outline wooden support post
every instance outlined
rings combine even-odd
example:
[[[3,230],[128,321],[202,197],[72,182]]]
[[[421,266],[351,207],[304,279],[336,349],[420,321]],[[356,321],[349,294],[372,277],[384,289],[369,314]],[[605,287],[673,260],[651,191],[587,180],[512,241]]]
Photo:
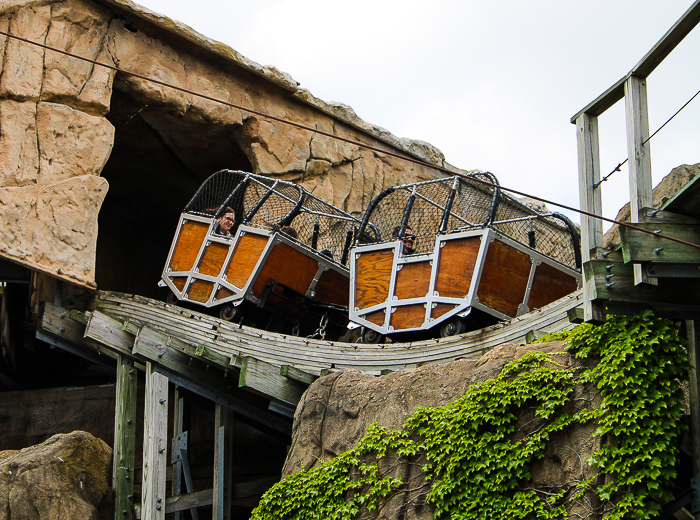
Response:
[[[600,189],[595,187],[596,183],[600,181],[600,169],[598,123],[597,117],[583,112],[576,120],[578,157],[579,185],[580,206],[582,210],[597,215],[602,215],[602,202]],[[590,252],[593,248],[602,247],[603,243],[602,224],[601,220],[581,214],[581,234],[582,262],[587,262],[591,259]],[[591,301],[596,289],[584,277],[583,290],[584,303],[583,305],[585,321],[600,322],[605,321],[605,314],[601,304]]]
[[[700,357],[700,344],[693,319],[685,321],[687,335],[689,359],[692,368],[689,375],[689,401],[691,421],[692,455],[693,477],[700,477],[700,392],[698,372]]]
[[[63,280],[57,279],[55,280],[54,299],[54,305],[55,305],[61,308],[62,304]]]
[[[231,511],[232,483],[231,475],[233,442],[232,435],[232,426],[233,420],[231,411],[217,403],[215,410],[215,445],[213,485],[213,507],[212,520],[229,520]]]
[[[146,388],[145,405],[142,498],[142,520],[165,520],[167,446],[167,418],[168,378],[154,371],[152,363],[147,363],[146,370]]]
[[[173,439],[175,439],[184,432],[184,398],[179,397],[179,389],[176,388],[174,395],[175,400],[174,403],[173,432]],[[173,463],[172,471],[171,494],[172,498],[181,495],[182,485],[182,462],[180,458]],[[174,520],[182,520],[182,513],[178,511],[174,513]]]
[[[646,78],[631,76],[625,81],[625,100],[629,175],[631,222],[636,223],[641,222],[641,212],[644,207],[653,207],[650,149],[649,143],[645,142],[649,136],[649,131],[646,86]],[[634,275],[635,285],[644,284],[657,285],[658,281],[645,275],[642,264],[634,264]]]
[[[115,414],[113,465],[114,515],[115,520],[131,520],[133,516],[133,498],[135,466],[136,417],[137,391],[137,375],[133,363],[130,359],[118,355]]]

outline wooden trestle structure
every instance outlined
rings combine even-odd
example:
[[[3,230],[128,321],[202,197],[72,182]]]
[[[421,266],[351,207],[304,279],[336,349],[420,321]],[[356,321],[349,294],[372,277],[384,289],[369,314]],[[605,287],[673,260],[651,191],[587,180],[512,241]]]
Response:
[[[696,320],[700,319],[700,249],[668,240],[658,234],[700,245],[700,175],[696,176],[685,188],[660,208],[653,208],[649,126],[647,99],[647,78],[655,69],[700,22],[700,0],[696,0],[684,14],[631,71],[572,118],[577,130],[580,208],[592,215],[602,215],[598,117],[623,98],[625,103],[629,173],[631,224],[652,233],[624,227],[620,228],[621,243],[610,250],[603,249],[602,220],[588,215],[581,216],[581,243],[584,275],[583,296],[583,318],[589,322],[603,322],[608,314],[635,314],[650,308],[658,316],[684,321],[691,365],[689,391],[693,463],[693,475],[688,490],[661,511],[659,518],[663,520],[681,514],[681,508],[687,507],[684,518],[700,514],[700,381],[697,374],[700,345],[697,335]]]
[[[229,477],[233,446],[230,431],[232,421],[238,420],[278,439],[290,441],[294,411],[305,390],[317,377],[350,367],[375,376],[422,365],[478,356],[502,342],[525,343],[542,334],[569,328],[582,298],[580,290],[536,311],[490,327],[456,336],[408,343],[368,344],[349,344],[266,332],[218,319],[211,316],[143,297],[99,291],[87,311],[61,307],[61,302],[45,302],[37,327],[37,338],[94,362],[115,367],[117,372],[113,482],[116,518],[130,519],[139,508],[143,519],[165,519],[165,514],[189,509],[196,513],[196,506],[213,505],[213,518],[225,520],[229,502],[243,496],[259,495],[275,482],[268,479],[233,485]],[[213,488],[193,493],[187,455],[187,433],[182,430],[182,400],[175,394],[172,440],[168,445],[168,387],[170,383],[215,403],[215,447]],[[144,440],[141,504],[134,503],[137,390],[137,372],[145,372]],[[172,496],[166,499],[166,474],[172,470]]]

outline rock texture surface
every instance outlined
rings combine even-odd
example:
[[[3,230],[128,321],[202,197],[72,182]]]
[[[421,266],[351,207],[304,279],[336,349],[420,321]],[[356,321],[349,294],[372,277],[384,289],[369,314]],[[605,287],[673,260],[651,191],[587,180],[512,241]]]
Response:
[[[653,190],[653,208],[659,208],[697,175],[700,174],[700,163],[693,165],[682,165],[675,168],[667,175],[660,182]],[[620,240],[619,229],[619,225],[614,225],[604,234],[604,247],[609,248],[614,244],[619,244]],[[629,222],[631,213],[630,204],[628,203],[620,209],[615,219],[624,222]]]
[[[507,363],[534,349],[557,354],[563,350],[561,341],[547,344],[521,346],[502,344],[478,359],[460,360],[449,363],[425,366],[411,371],[399,372],[380,377],[366,376],[355,370],[346,370],[318,379],[305,393],[295,415],[292,445],[283,470],[283,476],[316,466],[354,447],[365,434],[367,428],[373,421],[384,427],[394,429],[402,427],[405,421],[418,407],[445,405],[463,396],[471,385],[495,377]],[[557,487],[563,483],[580,481],[593,475],[590,467],[581,462],[589,458],[592,452],[600,448],[600,438],[591,436],[596,425],[590,424],[557,436],[548,447],[544,458],[532,466],[532,485],[537,488]],[[382,509],[384,515],[376,518],[423,520],[433,519],[432,508],[409,493],[402,493],[387,507]],[[403,463],[394,471],[405,482],[411,481],[417,488],[422,480],[419,464],[410,465]],[[582,363],[562,351],[556,359],[564,367],[576,366]],[[581,389],[581,396],[595,403],[600,399],[589,389]],[[390,452],[387,464],[395,463],[395,456]]]
[[[41,444],[17,451],[0,451],[0,520],[20,519],[25,520],[64,520],[68,519],[97,520],[99,505],[107,493],[110,475],[111,449],[102,441],[85,432],[76,431],[72,433],[55,435]]]
[[[0,228],[0,255],[43,272],[88,287],[95,286],[98,217],[106,197],[111,203],[105,219],[117,219],[113,233],[143,225],[152,218],[173,219],[200,182],[219,168],[246,169],[299,182],[319,196],[351,212],[359,214],[373,196],[389,185],[435,178],[438,172],[277,122],[247,112],[0,35]],[[131,72],[382,149],[398,151],[444,167],[443,153],[427,143],[395,137],[385,129],[363,122],[350,107],[339,103],[326,103],[314,97],[288,75],[272,67],[258,65],[225,46],[127,0],[110,0],[98,3],[88,0],[7,0],[0,3],[0,30]],[[117,248],[124,246],[119,237],[106,237],[104,246],[119,265]],[[136,243],[143,259],[152,248],[156,257],[164,246]],[[143,208],[153,207],[156,199],[163,207],[160,214]],[[153,276],[148,267],[144,277],[152,284]],[[121,286],[120,290],[135,290],[139,287]]]

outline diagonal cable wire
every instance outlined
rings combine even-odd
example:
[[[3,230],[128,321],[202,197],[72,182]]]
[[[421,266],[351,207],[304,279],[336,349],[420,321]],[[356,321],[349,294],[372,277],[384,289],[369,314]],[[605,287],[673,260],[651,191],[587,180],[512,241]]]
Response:
[[[0,31],[1,35],[99,66],[110,69],[123,74],[141,79],[185,93],[265,118],[360,147],[430,168],[451,175],[458,176],[483,185],[535,200],[590,217],[665,239],[700,250],[700,244],[696,244],[641,228],[625,222],[619,221],[546,199],[493,183],[411,157],[375,147],[350,139],[345,138],[320,130],[274,116],[220,99],[203,94],[156,79],[88,58],[2,31]]]
[[[675,117],[691,102],[700,94],[700,89],[664,123],[651,135],[641,143],[642,146],[648,142]],[[601,179],[593,185],[594,189],[598,187],[617,171],[620,171],[621,166],[625,164],[629,160],[626,159],[620,163],[607,175]]]

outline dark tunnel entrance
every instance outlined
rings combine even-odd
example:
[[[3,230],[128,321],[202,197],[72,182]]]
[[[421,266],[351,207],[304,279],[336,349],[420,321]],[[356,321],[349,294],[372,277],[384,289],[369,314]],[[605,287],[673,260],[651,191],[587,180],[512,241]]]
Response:
[[[96,282],[99,289],[131,293],[156,298],[163,297],[163,289],[157,287],[181,211],[203,180],[223,168],[252,171],[251,163],[235,141],[234,128],[190,123],[165,111],[162,106],[155,104],[148,105],[132,96],[117,78],[111,101],[111,112],[106,116],[115,128],[115,141],[111,155],[101,175],[109,181],[109,190],[99,214],[96,267]]]

